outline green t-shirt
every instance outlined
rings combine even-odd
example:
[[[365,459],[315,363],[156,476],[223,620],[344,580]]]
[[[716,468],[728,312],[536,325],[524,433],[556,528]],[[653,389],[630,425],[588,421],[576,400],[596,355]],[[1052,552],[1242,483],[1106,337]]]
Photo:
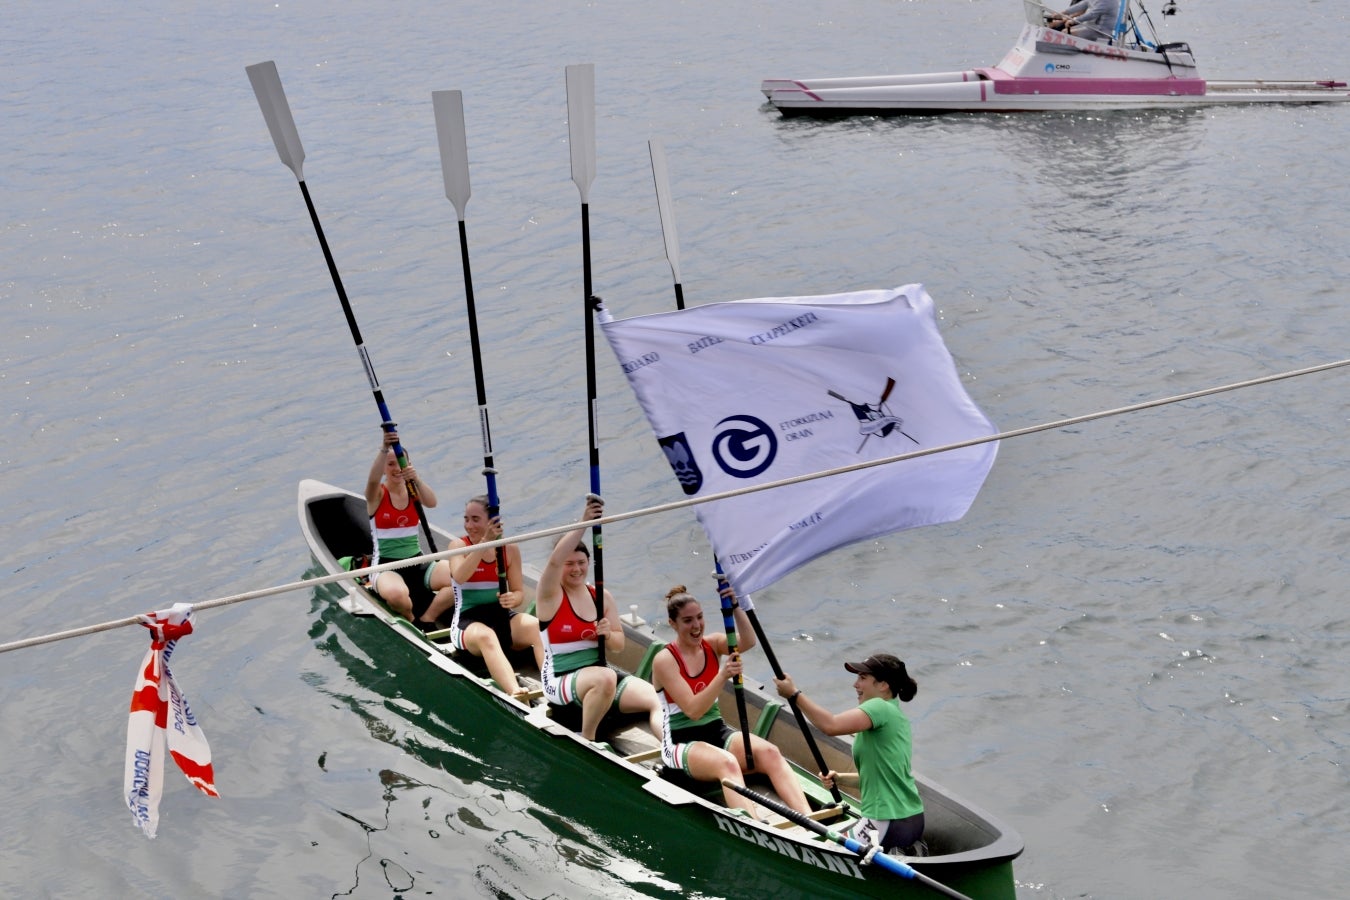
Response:
[[[859,706],[872,722],[872,728],[855,734],[853,744],[853,757],[858,770],[861,800],[861,812],[864,817],[881,820],[902,819],[923,812],[923,805],[911,772],[911,724],[901,710],[897,699],[870,698]]]

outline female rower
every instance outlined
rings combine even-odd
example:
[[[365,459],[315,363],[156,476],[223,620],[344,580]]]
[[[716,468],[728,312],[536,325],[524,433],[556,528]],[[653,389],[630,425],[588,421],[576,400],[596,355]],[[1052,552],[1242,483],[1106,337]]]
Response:
[[[365,494],[374,551],[370,565],[415,557],[422,554],[420,539],[421,520],[412,496],[414,490],[423,508],[434,508],[437,503],[435,492],[420,479],[406,454],[402,467],[393,448],[399,441],[397,432],[393,429],[383,432],[381,447],[370,469]],[[433,598],[433,592],[450,584],[448,570],[439,572],[429,564],[421,563],[371,574],[369,585],[395,614],[411,620],[427,609]]]
[[[845,669],[857,676],[853,684],[860,706],[835,715],[804,695],[787,674],[774,682],[781,697],[795,699],[801,712],[824,733],[832,735],[854,734],[853,757],[859,771],[846,773],[824,772],[825,785],[857,786],[860,791],[862,820],[853,828],[853,837],[908,856],[923,855],[924,849],[920,842],[924,828],[923,804],[911,771],[912,740],[910,722],[898,705],[900,701],[909,702],[917,693],[917,683],[908,675],[904,662],[890,654],[877,653],[858,663],[845,663]]]
[[[596,588],[587,582],[591,557],[583,539],[585,525],[563,535],[557,542],[539,580],[536,595],[536,609],[543,635],[545,650],[543,673],[544,694],[550,703],[561,706],[576,705],[581,708],[581,734],[593,742],[602,717],[612,706],[625,713],[646,711],[653,736],[661,738],[663,715],[655,690],[645,680],[628,674],[619,679],[616,669],[599,665],[599,640],[604,640],[608,651],[621,652],[626,639],[618,618],[614,600],[608,589],[603,591],[603,614],[597,617]],[[593,494],[588,498],[582,521],[597,519],[603,514],[603,500]]]
[[[652,682],[664,702],[666,717],[662,762],[700,781],[730,781],[744,785],[743,773],[759,772],[767,775],[783,803],[805,814],[811,813],[798,778],[775,745],[752,734],[750,744],[755,769],[747,769],[744,739],[723,721],[717,698],[728,681],[743,672],[739,653],[730,655],[720,667],[718,658],[729,653],[726,633],[705,634],[701,604],[681,585],[666,593],[669,623],[677,636],[654,658]],[[733,601],[734,615],[740,637],[739,649],[748,650],[755,644],[754,634],[729,585],[721,591]],[[755,803],[725,785],[722,790],[728,806],[744,809],[753,817],[759,818]]]
[[[505,569],[506,591],[500,593],[496,547],[485,548],[440,561],[432,582],[438,585],[436,597],[416,623],[423,630],[435,629],[437,619],[453,606],[450,640],[453,647],[482,657],[491,677],[503,691],[519,698],[527,693],[520,685],[504,648],[533,650],[536,663],[542,670],[543,656],[538,620],[521,609],[525,601],[521,556],[518,546],[510,544],[501,548]],[[500,518],[488,516],[488,497],[479,495],[466,502],[464,517],[465,534],[452,545],[457,548],[498,540],[504,534]]]

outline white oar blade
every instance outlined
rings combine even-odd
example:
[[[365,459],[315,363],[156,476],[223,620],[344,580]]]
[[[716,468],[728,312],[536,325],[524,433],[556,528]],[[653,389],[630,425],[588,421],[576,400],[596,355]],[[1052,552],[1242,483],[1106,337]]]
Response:
[[[462,95],[461,91],[433,91],[432,97],[446,196],[454,206],[461,221],[465,219],[465,208],[471,194]]]
[[[583,204],[588,203],[588,193],[595,176],[595,105],[594,64],[587,63],[566,66],[566,83],[572,179],[578,186]]]
[[[282,162],[290,168],[299,181],[303,181],[302,167],[305,155],[295,123],[274,61],[269,61],[247,66],[246,70],[270,133]]]
[[[677,284],[682,282],[679,266],[679,254],[678,237],[674,219],[664,150],[659,141],[651,140],[649,146],[659,214],[667,256],[673,273],[674,279]]]

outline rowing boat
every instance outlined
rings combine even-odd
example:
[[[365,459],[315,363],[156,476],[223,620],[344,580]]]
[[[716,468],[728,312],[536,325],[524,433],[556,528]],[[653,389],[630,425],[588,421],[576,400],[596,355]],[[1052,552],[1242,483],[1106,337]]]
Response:
[[[456,652],[395,615],[360,584],[345,581],[338,602],[345,612],[378,622],[408,642],[409,664],[430,667],[446,683],[444,715],[451,718],[466,705],[455,700],[466,693],[491,701],[500,721],[489,724],[476,715],[464,727],[516,728],[520,739],[552,744],[561,752],[576,754],[593,764],[595,780],[605,779],[607,790],[624,792],[623,802],[640,802],[650,813],[631,820],[633,848],[649,848],[654,858],[640,861],[659,869],[661,842],[674,832],[697,844],[699,866],[735,872],[740,885],[792,885],[811,895],[865,897],[934,896],[932,889],[876,863],[866,864],[857,854],[804,826],[771,813],[763,823],[739,816],[724,806],[719,785],[680,784],[663,777],[659,743],[643,726],[644,716],[606,718],[594,744],[556,719],[540,696],[539,674],[528,659],[515,660],[521,683],[532,691],[524,703],[505,694],[487,677],[478,660]],[[1024,847],[1015,830],[922,776],[916,776],[925,807],[927,856],[902,860],[929,879],[975,898],[1014,898],[1012,863]],[[364,499],[360,495],[308,478],[299,484],[298,512],[301,528],[318,567],[331,575],[343,571],[342,558],[369,552],[370,539]],[[795,767],[813,807],[812,821],[840,832],[856,820],[856,796],[836,804],[814,775],[811,753],[794,717],[783,713],[776,696],[746,680],[746,719],[752,731],[775,743]],[[626,672],[647,675],[653,655],[665,645],[635,612],[622,616],[626,640],[623,650],[609,654],[609,663]],[[851,769],[849,741],[817,733],[814,740],[830,768]],[[730,725],[741,727],[729,685],[721,704]],[[749,786],[770,798],[776,797],[767,782],[752,779]],[[556,808],[577,800],[570,796],[539,798]],[[532,593],[538,573],[526,564],[527,593]],[[442,546],[451,538],[446,531],[432,528]]]
[[[1343,102],[1350,99],[1350,89],[1342,80],[1206,80],[1200,77],[1190,45],[1180,42],[1160,43],[1140,0],[1123,1],[1113,37],[1103,42],[1075,36],[1046,27],[1046,7],[1035,0],[1024,0],[1027,20],[1015,44],[996,66],[944,72],[877,76],[763,80],[761,90],[771,105],[787,116],[885,115],[963,111],[994,112],[1138,109],[1246,104]]]

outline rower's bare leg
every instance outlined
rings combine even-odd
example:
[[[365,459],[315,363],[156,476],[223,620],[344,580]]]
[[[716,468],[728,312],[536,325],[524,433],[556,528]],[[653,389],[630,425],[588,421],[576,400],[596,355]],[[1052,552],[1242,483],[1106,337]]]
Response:
[[[659,741],[663,740],[664,715],[658,696],[650,683],[635,677],[629,679],[619,699],[619,708],[621,712],[630,713],[645,711],[648,715],[649,727],[654,737]]]
[[[413,609],[409,590],[401,575],[395,571],[380,572],[376,582],[377,593],[395,614],[410,621],[413,619]]]
[[[753,771],[767,774],[775,790],[784,803],[795,810],[804,814],[810,814],[811,810],[800,783],[791,767],[783,756],[777,746],[752,734],[750,738],[755,767]],[[732,743],[732,750],[741,766],[745,766],[744,744],[739,735]]]
[[[740,764],[731,753],[702,741],[696,741],[688,745],[687,764],[691,775],[697,780],[719,782],[725,779],[737,784],[744,785]],[[759,819],[760,815],[757,805],[753,801],[728,787],[723,786],[724,799],[728,807],[744,809],[754,818]]]
[[[455,600],[455,594],[453,586],[449,586],[437,590],[430,605],[420,618],[424,621],[430,623],[435,623],[441,615],[453,607]]]
[[[528,646],[532,651],[538,671],[542,674],[544,667],[544,649],[538,619],[532,615],[526,614],[519,614],[511,617],[511,630],[513,645],[513,649],[520,650]]]
[[[513,669],[493,629],[479,622],[473,622],[464,630],[464,645],[469,651],[482,658],[492,678],[501,690],[512,695],[520,694],[522,690],[517,680]]]
[[[607,667],[589,666],[579,672],[577,678],[577,691],[581,701],[582,714],[581,731],[583,737],[590,741],[595,741],[598,727],[613,701],[617,682],[616,673]]]

